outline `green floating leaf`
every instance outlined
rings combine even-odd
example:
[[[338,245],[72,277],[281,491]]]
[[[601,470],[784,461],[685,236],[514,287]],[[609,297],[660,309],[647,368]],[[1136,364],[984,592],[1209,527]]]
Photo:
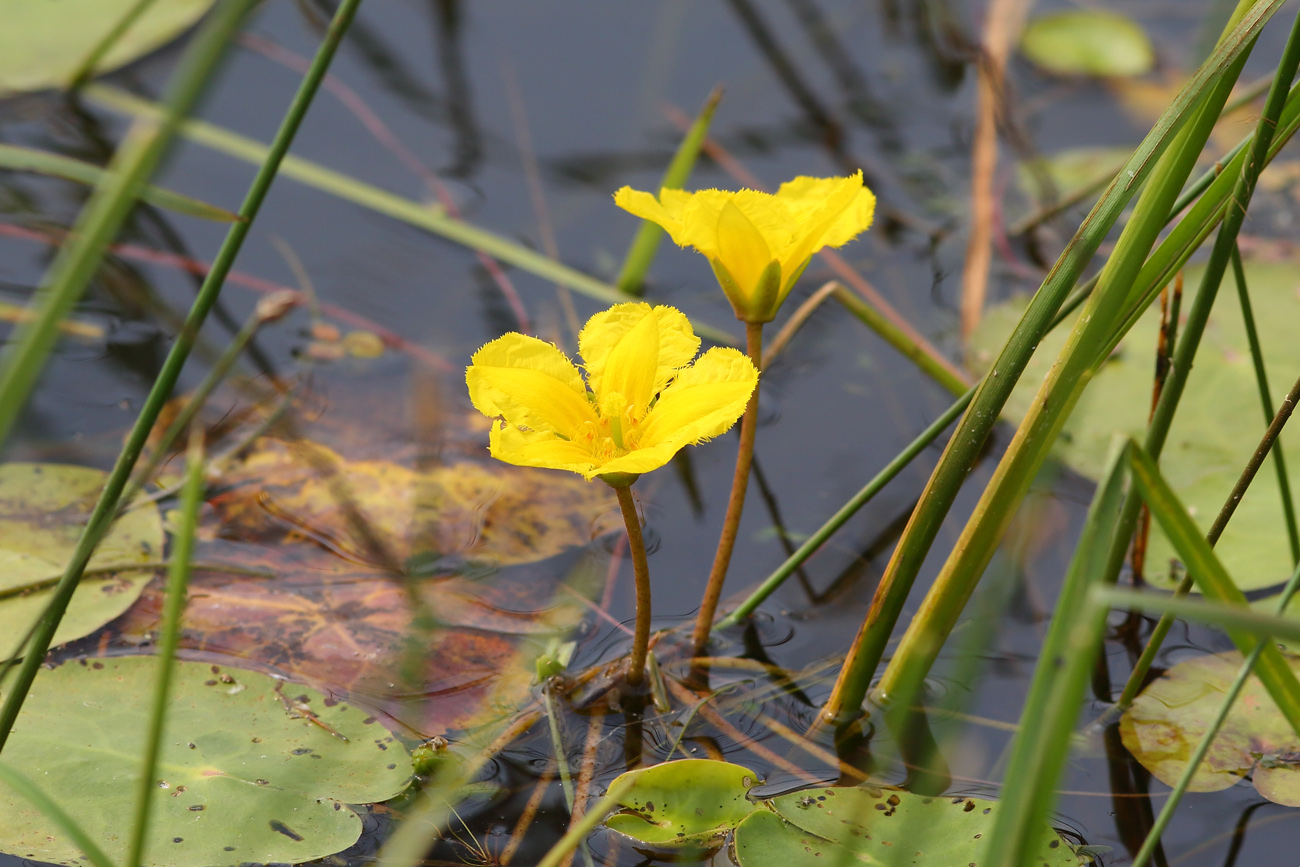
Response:
[[[861,863],[894,867],[946,867],[953,864],[984,864],[988,842],[998,807],[997,802],[965,797],[927,797],[900,790],[872,787],[838,787],[799,791],[766,801],[771,810],[758,810],[736,827],[734,842],[736,861],[742,867],[787,867],[812,863],[846,864]],[[1052,828],[1044,827],[1030,850],[1036,854],[1036,863],[1046,865],[1078,865],[1081,858]]]
[[[607,827],[645,843],[663,847],[702,846],[717,842],[755,809],[748,797],[749,790],[760,781],[758,775],[743,766],[706,759],[689,759],[666,763],[625,773],[616,780],[633,780],[633,787],[620,803],[624,809],[605,820]]]
[[[107,476],[97,469],[65,465],[13,463],[0,465],[0,660],[9,658],[47,604],[54,584],[64,571]],[[54,645],[85,636],[122,614],[138,598],[153,575],[153,570],[131,570],[131,564],[161,560],[164,548],[164,533],[158,509],[151,504],[128,510],[110,529],[87,567],[92,571],[120,565],[124,571],[108,572],[98,571],[84,577],[55,635]]]
[[[345,805],[383,801],[403,791],[412,773],[411,758],[402,745],[362,711],[341,703],[330,704],[316,692],[256,673],[197,663],[178,663],[159,764],[158,790],[152,804],[144,864],[201,867],[257,862],[298,863],[334,854],[358,840],[361,818]],[[71,662],[38,675],[4,755],[7,762],[65,808],[117,864],[124,856],[157,659],[135,657]],[[0,784],[0,851],[37,861],[79,866],[82,854],[52,822]]]
[[[1178,781],[1194,749],[1217,711],[1244,658],[1235,651],[1189,659],[1175,665],[1146,688],[1120,720],[1120,732],[1124,745],[1155,777],[1172,786]],[[1259,794],[1272,802],[1300,807],[1300,739],[1288,724],[1257,677],[1251,676],[1189,785],[1189,791],[1211,792],[1229,788],[1249,773]],[[1300,658],[1286,657],[1291,669],[1300,675]]]
[[[1240,310],[1229,284],[1209,323],[1160,461],[1160,469],[1203,531],[1208,530],[1266,428]],[[1159,310],[1156,304],[1138,322],[1087,387],[1063,428],[1053,454],[1078,473],[1095,478],[1103,468],[1111,435],[1117,431],[1142,439],[1150,410]],[[1244,591],[1283,583],[1293,570],[1275,471],[1267,466],[1260,471],[1214,550]],[[1255,317],[1272,384],[1291,383],[1300,367],[1300,344],[1291,332],[1300,315],[1295,262],[1246,262]],[[986,369],[1025,308],[1023,298],[990,309],[972,339],[968,355],[974,369]],[[1072,322],[1066,322],[1044,338],[1007,404],[1006,415],[1019,419],[1068,336]],[[1153,525],[1146,560],[1148,581],[1169,588],[1178,582],[1167,568],[1175,553],[1161,531]],[[1290,466],[1300,465],[1300,436],[1281,436]],[[1186,269],[1187,293],[1195,291],[1201,268]]]
[[[1047,71],[1063,75],[1081,75],[1103,77],[1128,77],[1142,75],[1154,66],[1154,53],[1149,40],[1140,25],[1123,15],[1110,11],[1081,9],[1044,15],[1031,21],[1023,33],[1020,46],[1023,53],[1034,63]]]
[[[91,51],[132,8],[135,0],[58,0],[54,2],[17,2],[5,4],[4,26],[0,28],[0,95],[64,86]],[[105,72],[120,67],[160,47],[194,24],[214,0],[157,0],[113,46],[98,65],[97,72]]]

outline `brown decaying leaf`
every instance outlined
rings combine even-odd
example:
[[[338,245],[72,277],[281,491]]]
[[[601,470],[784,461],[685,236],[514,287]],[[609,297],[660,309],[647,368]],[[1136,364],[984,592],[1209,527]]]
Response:
[[[299,680],[366,706],[425,737],[483,721],[483,700],[494,691],[511,699],[487,713],[508,714],[530,698],[532,672],[519,662],[519,649],[579,626],[587,612],[574,595],[597,594],[607,572],[607,546],[592,541],[620,525],[618,509],[607,487],[570,474],[508,466],[488,460],[481,430],[463,429],[458,414],[438,407],[434,435],[440,458],[416,469],[383,454],[416,462],[402,408],[380,419],[373,412],[384,403],[376,388],[355,389],[355,381],[298,402],[299,420],[308,406],[308,434],[322,439],[262,437],[211,485],[200,528],[197,561],[230,567],[195,571],[183,626],[182,649],[194,657],[258,668]],[[114,627],[125,642],[148,641],[160,620],[162,592],[156,585]],[[235,441],[253,417],[221,430],[218,440]]]

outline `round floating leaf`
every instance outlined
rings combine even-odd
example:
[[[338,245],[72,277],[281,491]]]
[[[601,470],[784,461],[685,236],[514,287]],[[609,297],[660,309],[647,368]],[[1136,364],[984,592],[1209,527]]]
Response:
[[[1239,306],[1230,276],[1220,291],[1224,294],[1211,317],[1161,458],[1161,470],[1203,530],[1209,528],[1266,428]],[[1146,312],[1089,383],[1064,426],[1054,450],[1056,457],[1078,472],[1095,478],[1103,466],[1112,434],[1117,431],[1142,438],[1149,414],[1159,314],[1158,304]],[[1242,590],[1256,589],[1284,582],[1292,569],[1276,474],[1271,464],[1261,469],[1215,550]],[[1291,332],[1300,315],[1295,263],[1250,261],[1246,265],[1254,312],[1272,387],[1291,383],[1300,364],[1300,344]],[[1021,418],[1074,325],[1070,319],[1044,338],[1004,410],[1010,419]],[[973,338],[967,355],[976,370],[986,370],[1024,310],[1023,298],[991,308]],[[1171,586],[1178,581],[1168,573],[1173,550],[1154,520],[1145,566],[1151,583]],[[1290,468],[1300,466],[1300,437],[1280,437]],[[1187,292],[1199,285],[1201,268],[1186,269]]]
[[[748,797],[749,790],[760,781],[756,773],[742,766],[706,759],[687,759],[662,764],[625,773],[617,780],[633,780],[633,786],[621,802],[623,810],[606,819],[606,826],[642,842],[662,847],[703,846],[718,841],[756,808]]]
[[[343,703],[329,703],[317,693],[255,673],[198,663],[178,663],[168,715],[143,864],[176,867],[204,867],[251,862],[303,862],[338,852],[355,842],[361,831],[360,817],[345,805],[383,801],[403,791],[412,773],[411,759],[402,744],[362,712]],[[73,661],[39,674],[5,751],[5,760],[66,809],[118,864],[124,859],[158,660],[144,657]],[[0,786],[0,850],[21,858],[80,866],[81,854],[55,826],[14,793]]]
[[[989,835],[996,818],[997,802],[964,797],[928,797],[894,789],[866,787],[840,787],[799,791],[767,801],[774,813],[756,813],[740,824],[735,833],[735,851],[740,867],[789,867],[793,864],[814,863],[812,858],[825,857],[828,863],[861,863],[894,867],[945,867],[952,864],[983,864]],[[1033,849],[1038,865],[1077,865],[1081,861],[1068,844],[1050,827],[1041,828]]]
[[[5,3],[4,26],[0,28],[0,96],[15,92],[38,90],[66,85],[83,61],[100,41],[135,4],[135,0],[43,0],[39,2]],[[160,47],[194,24],[214,0],[155,0],[148,9],[114,45],[100,62],[97,71],[104,72],[120,67]]]
[[[0,465],[0,660],[9,658],[50,599],[53,584],[62,574],[103,486],[106,474],[94,469],[64,465],[15,463]],[[84,577],[53,639],[56,645],[84,636],[122,614],[140,595],[154,572],[152,571],[93,572]],[[113,524],[88,565],[90,570],[162,559],[164,545],[162,522],[155,506],[149,504],[130,509]]]
[[[1176,664],[1144,690],[1121,719],[1120,732],[1125,746],[1157,779],[1174,786],[1220,705],[1244,658],[1237,651],[1193,658]],[[1271,802],[1300,807],[1300,742],[1257,677],[1251,677],[1189,785],[1190,791],[1217,791],[1231,787],[1247,774],[1251,774],[1257,791]],[[1286,657],[1292,669],[1300,674],[1300,658]]]
[[[1080,9],[1044,15],[1031,21],[1022,35],[1021,50],[1033,62],[1047,71],[1063,75],[1081,75],[1101,77],[1125,77],[1142,75],[1154,66],[1154,52],[1145,32],[1137,23],[1122,15],[1110,11]]]

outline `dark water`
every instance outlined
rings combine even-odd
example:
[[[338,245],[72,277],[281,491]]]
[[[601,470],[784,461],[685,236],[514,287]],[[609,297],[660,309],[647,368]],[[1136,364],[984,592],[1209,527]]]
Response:
[[[622,184],[652,190],[679,136],[664,107],[693,113],[716,84],[727,89],[713,127],[715,137],[754,174],[771,185],[799,174],[832,175],[863,167],[882,204],[877,226],[844,254],[915,326],[952,358],[960,358],[955,309],[964,251],[978,3],[938,0],[685,4],[385,2],[366,5],[332,69],[428,169],[438,174],[470,221],[540,249],[547,238],[529,195],[529,163],[536,161],[549,226],[563,262],[612,280],[636,225],[609,197]],[[816,314],[765,381],[758,458],[771,502],[753,485],[728,588],[735,593],[765,576],[785,558],[774,514],[795,539],[813,530],[947,405],[948,395],[852,318],[829,306]],[[321,299],[354,311],[450,362],[439,393],[459,407],[466,404],[458,371],[481,343],[519,324],[471,251],[293,181],[276,183],[236,268],[279,285],[298,285],[277,240],[299,257]],[[995,725],[1015,721],[1051,607],[1092,488],[1084,479],[1051,474],[1041,480],[976,605],[1008,599],[974,690],[947,680],[965,660],[947,658],[934,679],[938,694],[962,693],[969,720],[939,726],[957,792],[994,794],[1009,734]],[[5,457],[11,460],[55,460],[104,466],[111,461],[166,348],[166,325],[141,299],[144,289],[183,312],[195,282],[173,268],[130,262],[95,284],[80,312],[109,326],[106,342],[60,346]],[[806,567],[813,598],[792,582],[767,604],[755,634],[771,661],[795,670],[841,655],[863,614],[895,533],[938,454],[932,449],[874,500]],[[735,446],[726,438],[690,453],[697,492],[669,467],[640,483],[653,544],[657,626],[686,623],[700,594],[723,513]],[[1300,828],[1291,810],[1264,802],[1244,783],[1222,794],[1189,796],[1164,841],[1170,864],[1291,864],[1286,845]],[[1046,154],[1075,145],[1132,145],[1144,131],[1100,84],[1048,80],[1017,60],[1010,70],[1026,144]],[[1116,865],[1128,863],[1124,829],[1164,799],[1159,782],[1114,794],[1128,762],[1106,762],[1106,743],[1094,738],[1073,759],[1057,819]],[[321,93],[293,152],[410,198],[429,198],[419,178],[373,138],[334,94]],[[249,46],[235,49],[200,113],[205,119],[263,141],[271,137],[298,77]],[[124,127],[119,117],[92,107],[78,114],[54,98],[35,97],[0,106],[0,138],[96,159]],[[665,245],[653,268],[649,298],[740,334],[701,257]],[[156,180],[233,210],[252,174],[251,166],[183,141]],[[1124,4],[1149,25],[1166,69],[1187,69],[1219,2]],[[550,746],[539,732],[496,762],[499,780],[520,786],[518,794],[465,815],[491,850],[514,823]],[[6,223],[70,222],[82,195],[76,187],[25,177],[4,177]],[[164,213],[135,218],[121,240],[207,259],[220,243],[222,227]],[[0,289],[12,301],[26,297],[41,275],[48,251],[29,241],[0,237]],[[317,34],[294,3],[267,4],[249,32],[300,54],[313,52]],[[573,343],[551,283],[514,270],[509,274],[540,334]],[[1016,248],[1014,264],[995,255],[990,286],[995,298],[1034,287],[1031,251]],[[289,372],[305,340],[296,326],[269,330],[258,342],[262,365]],[[169,49],[113,78],[155,97],[177,54]],[[564,826],[563,803],[555,786],[517,863],[543,850]],[[578,650],[577,667],[621,653],[620,636],[598,621]],[[992,469],[990,460],[977,469],[935,547],[945,551]],[[1163,660],[1167,665],[1195,648],[1222,649],[1221,638],[1175,630]],[[999,181],[1009,219],[1025,210],[1005,151]],[[222,300],[230,321],[242,321],[258,296],[232,284]],[[1279,21],[1262,39],[1251,69],[1266,72],[1287,26]],[[703,162],[691,186],[738,186],[717,164]],[[777,789],[796,785],[792,775],[738,752]],[[831,274],[815,261],[791,301],[796,304]],[[622,575],[611,612],[631,618],[631,577]],[[1128,673],[1124,650],[1110,647],[1116,684]],[[814,702],[824,699],[834,673],[806,685]],[[218,348],[231,332],[214,320],[204,334]],[[601,753],[602,774],[620,771],[621,752]],[[574,294],[580,321],[604,306]],[[809,712],[793,703],[774,709],[795,723]],[[940,560],[933,557],[912,598],[915,604]],[[742,728],[779,748],[781,742],[742,720]],[[519,113],[526,118],[530,147],[520,144]],[[197,383],[203,364],[192,364],[184,384]],[[436,857],[469,857],[449,844]],[[394,406],[409,399],[395,384]],[[619,863],[639,861],[624,847]]]

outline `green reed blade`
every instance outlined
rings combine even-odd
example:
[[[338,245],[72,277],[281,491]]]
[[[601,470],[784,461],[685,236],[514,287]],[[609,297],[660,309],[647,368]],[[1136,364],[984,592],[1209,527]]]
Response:
[[[183,118],[193,107],[253,4],[252,0],[225,0],[208,19],[192,42],[170,82],[164,101],[166,108],[157,119],[134,123],[76,221],[67,244],[60,248],[29,307],[36,315],[29,321],[20,322],[0,353],[0,441],[4,441],[15,422],[57,338],[59,321],[67,316],[98,268],[106,246],[111,242],[176,133]]]
[[[822,718],[841,721],[855,715],[916,576],[946,514],[1015,383],[1079,273],[1139,183],[1150,176],[1136,209],[1105,268],[1097,290],[1089,296],[1085,312],[1052,377],[1041,392],[944,570],[938,592],[932,592],[886,672],[882,695],[894,684],[915,679],[915,672],[903,676],[898,667],[908,663],[928,670],[951,623],[967,597],[993,546],[1077,394],[1075,389],[1096,357],[1097,345],[1113,327],[1117,313],[1210,131],[1258,31],[1280,4],[1271,0],[1251,6],[1243,0],[1244,13],[1158,122],[1124,170],[1100,200],[1042,286],[996,362],[978,388],[976,396],[939,462],[896,549]],[[1188,124],[1180,123],[1193,102],[1197,104]]]
[[[1256,633],[1259,640],[1241,666],[1225,694],[1215,715],[1210,721],[1156,818],[1142,846],[1133,859],[1132,867],[1144,867],[1152,856],[1199,767],[1205,758],[1237,699],[1247,683],[1264,648],[1272,636]],[[1300,563],[1288,581],[1278,601],[1275,611],[1277,618],[1281,618],[1293,596],[1300,587]]]
[[[16,145],[0,143],[0,169],[39,173],[91,186],[99,184],[104,179],[105,169],[87,162],[36,149]],[[156,206],[191,216],[222,222],[233,222],[237,217],[234,213],[194,198],[146,183],[140,193],[141,199]]]
[[[281,172],[284,176],[363,207],[433,233],[512,265],[550,282],[561,284],[606,304],[626,303],[628,299],[618,288],[490,231],[448,216],[442,209],[399,196],[308,160],[290,155],[283,160]],[[268,149],[264,144],[207,122],[191,119],[182,126],[181,134],[192,141],[255,165],[264,160]],[[85,87],[86,98],[112,110],[136,117],[152,117],[159,111],[155,104],[108,85],[94,83]],[[697,335],[725,345],[734,345],[737,339],[726,331],[700,323],[693,323]]]
[[[137,796],[134,820],[131,826],[127,857],[122,867],[138,867],[141,863],[147,834],[150,803],[157,789],[156,774],[180,633],[182,615],[186,603],[198,517],[204,489],[204,458],[200,428],[193,427],[187,454],[187,470],[173,542],[157,656],[158,668]]]
[[[1134,441],[1132,445],[1131,462],[1135,489],[1146,503],[1195,581],[1205,599],[1238,608],[1247,608],[1248,603],[1182,504],[1159,472],[1153,457]],[[1251,632],[1235,627],[1225,627],[1228,636],[1244,655],[1249,655],[1258,643],[1264,645],[1257,665],[1259,677],[1288,723],[1300,735],[1300,682],[1275,644],[1269,641],[1257,639]]]
[[[46,794],[25,776],[10,766],[0,762],[0,783],[6,785],[22,797],[44,816],[60,828],[78,847],[94,867],[116,867],[112,861],[95,842],[57,802]]]
[[[1128,444],[1121,440],[1114,444],[1088,512],[1027,695],[1006,771],[1000,806],[990,842],[989,864],[1019,865],[1027,860],[1030,836],[1048,822],[1059,780],[1070,752],[1070,742],[1094,659],[1104,640],[1107,606],[1089,600],[1089,591],[1104,580],[1105,554],[1122,501],[1129,463]]]
[[[682,140],[662,178],[658,189],[680,189],[684,187],[693,169],[698,156],[706,140],[712,119],[723,93],[720,85],[712,91],[700,112]],[[639,296],[643,293],[643,281],[653,261],[665,232],[658,224],[648,220],[643,220],[626,255],[619,275],[615,282],[621,292]]]
[[[231,225],[221,247],[160,370],[108,478],[67,567],[52,596],[38,630],[30,642],[12,688],[0,709],[0,747],[2,751],[67,605],[94,550],[115,515],[123,492],[151,430],[177,383],[182,368],[267,193],[337,49],[361,0],[343,0],[282,122],[265,162],[260,168],[240,208],[240,221]],[[229,0],[220,10],[224,16],[237,7],[242,11],[252,3]],[[221,16],[214,16],[210,22],[221,20]]]
[[[1228,631],[1232,630],[1264,639],[1274,638],[1300,642],[1300,622],[1292,617],[1285,617],[1259,612],[1249,608],[1232,607],[1198,598],[1173,596],[1160,592],[1136,590],[1124,587],[1103,586],[1096,589],[1093,595],[1115,608],[1129,609],[1153,615],[1169,613],[1176,617],[1199,622]]]
[[[1271,424],[1275,413],[1261,347],[1250,300],[1248,286],[1239,246],[1234,243],[1231,255],[1231,262],[1258,388],[1265,424]],[[1300,564],[1300,533],[1298,529],[1294,501],[1292,496],[1286,464],[1284,451],[1279,444],[1271,452],[1278,479],[1279,491],[1293,564]],[[1300,16],[1296,23],[1300,27]]]

